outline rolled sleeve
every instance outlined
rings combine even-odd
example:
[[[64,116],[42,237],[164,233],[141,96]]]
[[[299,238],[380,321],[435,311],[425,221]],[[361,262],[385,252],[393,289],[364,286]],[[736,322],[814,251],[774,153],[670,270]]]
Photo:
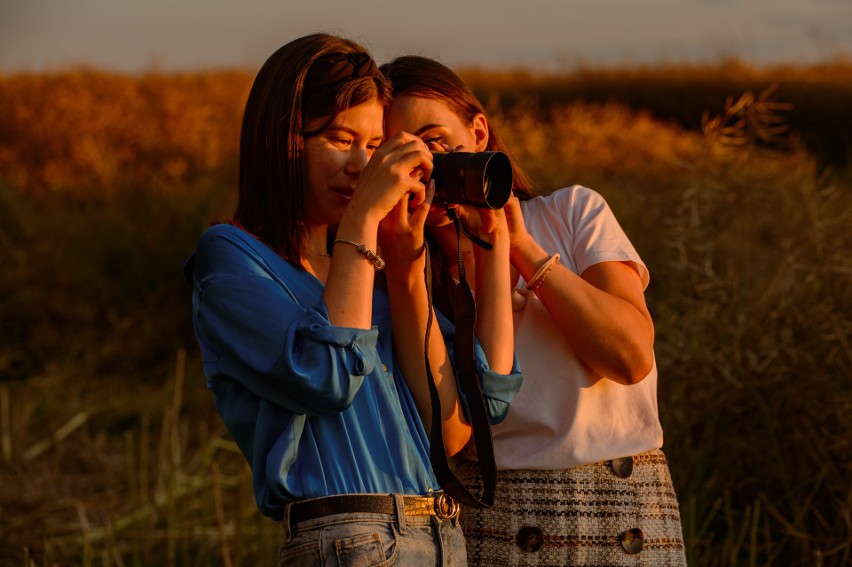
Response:
[[[508,413],[510,403],[521,387],[523,380],[522,374],[517,356],[515,356],[510,374],[501,374],[494,371],[484,362],[478,365],[478,374],[483,394],[490,417],[493,426],[503,421]],[[476,349],[481,350],[477,343]],[[481,357],[484,359],[484,352]]]
[[[200,241],[194,264],[194,318],[208,381],[213,385],[219,380],[234,379],[258,396],[296,413],[315,415],[328,415],[340,412],[349,407],[367,375],[377,366],[377,330],[336,327],[330,323],[324,303],[316,291],[303,295],[312,296],[315,304],[306,306],[297,300],[293,290],[268,271],[262,259],[252,255],[241,242],[220,237]]]
[[[522,384],[522,374],[517,356],[514,357],[512,371],[508,374],[498,373],[491,369],[486,356],[477,339],[475,339],[474,345],[475,367],[485,405],[490,417],[491,424],[495,425],[503,421],[508,413],[510,403],[519,390]],[[458,393],[464,416],[470,422],[471,418],[467,397],[459,386]],[[460,378],[458,369],[454,368],[456,373],[457,383]],[[454,352],[452,358],[455,367]]]
[[[518,392],[522,384],[522,374],[518,357],[514,355],[512,371],[508,374],[500,374],[491,369],[485,353],[476,337],[474,337],[474,366],[492,426],[504,421],[508,411],[510,402]],[[456,376],[458,394],[464,416],[470,422],[471,418],[467,399],[458,382],[460,376],[456,362],[455,343],[456,329],[441,312],[436,312],[437,318]]]
[[[320,345],[329,345],[343,349],[343,366],[348,374],[365,375],[370,374],[377,365],[376,346],[379,331],[374,327],[370,330],[366,330],[333,326],[328,322],[324,313],[310,321],[303,321],[297,331],[309,344]],[[302,365],[310,368],[315,361],[303,356]]]

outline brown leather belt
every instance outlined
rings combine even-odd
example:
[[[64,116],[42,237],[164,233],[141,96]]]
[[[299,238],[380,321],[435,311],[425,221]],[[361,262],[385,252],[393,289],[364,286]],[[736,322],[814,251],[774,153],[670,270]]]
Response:
[[[290,522],[293,524],[334,514],[349,513],[367,513],[396,514],[395,498],[391,495],[354,494],[332,496],[296,502],[291,505],[290,512]],[[440,519],[456,519],[460,512],[460,504],[452,497],[445,493],[437,493],[436,496],[425,497],[419,496],[403,496],[404,514],[410,516],[435,516]]]

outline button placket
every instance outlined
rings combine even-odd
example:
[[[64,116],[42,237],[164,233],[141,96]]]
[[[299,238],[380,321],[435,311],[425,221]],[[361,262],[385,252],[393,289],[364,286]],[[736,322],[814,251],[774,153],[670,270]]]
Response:
[[[625,531],[618,536],[619,541],[625,553],[633,555],[638,554],[643,550],[644,542],[644,535],[642,530],[637,527]],[[618,458],[605,462],[615,476],[621,479],[627,479],[632,475],[634,467],[634,460],[632,456]]]

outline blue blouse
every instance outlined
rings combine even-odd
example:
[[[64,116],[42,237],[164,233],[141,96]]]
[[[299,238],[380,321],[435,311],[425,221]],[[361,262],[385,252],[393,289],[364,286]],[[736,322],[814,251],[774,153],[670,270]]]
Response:
[[[293,267],[252,235],[232,225],[220,224],[206,230],[184,268],[193,288],[193,322],[200,347],[206,379],[224,423],[252,467],[255,496],[261,513],[280,520],[285,502],[344,493],[391,493],[426,494],[439,488],[429,462],[429,441],[406,382],[394,361],[388,296],[384,290],[375,289],[371,330],[332,326],[322,296],[324,285],[307,271]],[[501,375],[490,370],[482,349],[476,344],[477,369],[493,423],[501,422],[522,382],[516,362],[511,375]],[[440,314],[437,318],[452,356],[452,327]]]

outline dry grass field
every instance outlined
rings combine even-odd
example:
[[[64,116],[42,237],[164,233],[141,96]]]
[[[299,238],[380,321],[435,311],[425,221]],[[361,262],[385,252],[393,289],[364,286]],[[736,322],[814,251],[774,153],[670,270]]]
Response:
[[[852,164],[852,67],[844,62],[812,68],[754,69],[731,61],[716,66],[593,70],[546,76],[524,71],[464,71],[495,117],[502,132],[543,193],[577,182],[595,188],[608,200],[652,272],[647,298],[656,322],[660,409],[692,567],[748,565],[839,566],[852,564]],[[0,566],[104,565],[221,565],[274,564],[280,530],[257,513],[247,466],[218,419],[203,378],[189,317],[189,292],[179,268],[210,219],[228,215],[233,209],[239,120],[252,75],[243,71],[131,76],[77,69],[48,75],[0,75]]]

